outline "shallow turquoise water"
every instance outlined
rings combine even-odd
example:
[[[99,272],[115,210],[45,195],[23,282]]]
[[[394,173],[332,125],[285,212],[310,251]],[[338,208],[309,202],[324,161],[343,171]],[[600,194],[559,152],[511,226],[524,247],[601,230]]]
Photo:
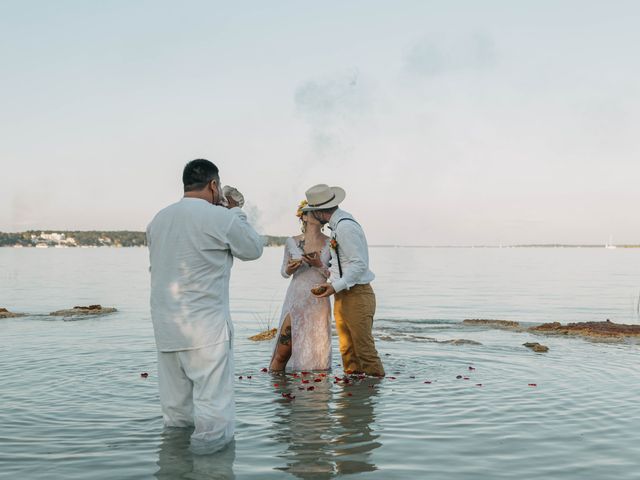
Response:
[[[640,479],[639,346],[634,344],[614,345],[571,339],[534,337],[528,334],[462,326],[463,318],[502,318],[525,322],[603,320],[638,323],[635,304],[640,286],[640,251],[593,249],[372,249],[372,268],[379,275],[374,285],[379,305],[375,330],[389,379],[333,384],[333,375],[305,385],[314,385],[314,391],[301,390],[300,378],[274,377],[259,371],[269,362],[270,342],[253,343],[245,339],[277,316],[287,283],[278,276],[281,249],[268,249],[261,261],[235,265],[232,283],[232,306],[236,329],[237,397],[238,424],[235,444],[223,454],[196,458],[187,451],[189,431],[163,431],[157,392],[154,342],[148,312],[147,252],[143,249],[34,250],[0,249],[0,307],[40,314],[77,304],[100,303],[120,308],[117,314],[72,322],[41,315],[0,321],[0,478],[80,478],[329,478],[342,474],[366,478],[500,479],[505,478],[610,479]],[[551,348],[548,354],[535,354],[520,345],[528,340],[541,341]],[[450,345],[422,338],[475,340],[483,345]],[[337,349],[334,342],[335,375],[341,374]],[[282,392],[297,396],[293,401],[282,397]]]

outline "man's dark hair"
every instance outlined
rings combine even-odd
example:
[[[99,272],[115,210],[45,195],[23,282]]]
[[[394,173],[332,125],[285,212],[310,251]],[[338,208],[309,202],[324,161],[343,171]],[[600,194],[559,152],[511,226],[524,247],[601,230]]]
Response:
[[[205,159],[196,159],[187,163],[184,168],[182,178],[185,192],[198,191],[206,187],[207,184],[213,180],[216,180],[219,184],[219,170],[213,163]]]

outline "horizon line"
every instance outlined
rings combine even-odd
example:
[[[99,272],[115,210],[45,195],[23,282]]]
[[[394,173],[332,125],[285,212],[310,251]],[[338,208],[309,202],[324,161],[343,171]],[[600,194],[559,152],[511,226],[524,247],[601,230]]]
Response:
[[[623,248],[640,248],[640,243],[609,244],[609,243],[552,243],[545,243],[489,244],[437,244],[433,245],[427,244],[408,245],[402,244],[371,244],[370,247],[375,248],[536,248]],[[126,232],[142,234],[146,234],[146,231],[136,230],[100,230],[96,229],[86,230],[35,229],[31,229],[17,232],[5,232],[0,230],[0,234],[17,235],[32,232],[50,233],[89,232],[114,233]],[[260,234],[264,237],[287,238],[291,235]]]

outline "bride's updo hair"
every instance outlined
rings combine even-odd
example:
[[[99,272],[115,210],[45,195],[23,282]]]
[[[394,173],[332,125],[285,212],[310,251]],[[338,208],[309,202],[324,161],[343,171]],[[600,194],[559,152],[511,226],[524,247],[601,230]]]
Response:
[[[306,226],[307,222],[303,219],[303,213],[304,213],[302,209],[308,205],[308,203],[306,199],[301,201],[297,208],[296,215],[299,219],[301,224],[301,230],[303,234],[306,230]]]

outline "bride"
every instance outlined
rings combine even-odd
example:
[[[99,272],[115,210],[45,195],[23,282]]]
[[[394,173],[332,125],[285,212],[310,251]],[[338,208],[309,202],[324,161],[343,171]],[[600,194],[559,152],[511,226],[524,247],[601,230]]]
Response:
[[[286,242],[281,273],[286,278],[292,278],[286,294],[282,311],[275,345],[269,370],[276,372],[287,369],[293,371],[316,370],[329,370],[331,365],[331,308],[329,298],[317,298],[310,291],[315,285],[325,283],[329,275],[328,265],[330,259],[329,238],[321,232],[322,225],[311,215],[302,211],[307,201],[303,201],[298,208],[297,215],[301,222],[302,234],[294,237],[289,237]]]

